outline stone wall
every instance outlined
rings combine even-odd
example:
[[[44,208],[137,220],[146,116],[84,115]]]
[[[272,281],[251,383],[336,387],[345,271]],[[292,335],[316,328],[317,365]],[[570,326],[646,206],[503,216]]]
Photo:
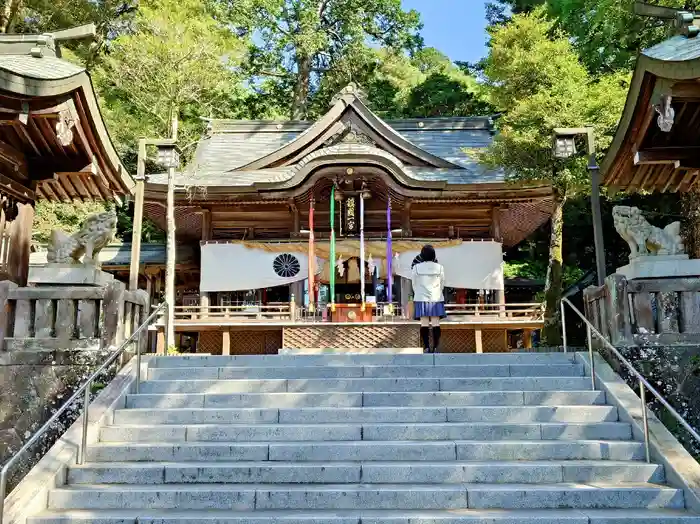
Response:
[[[74,392],[106,358],[108,351],[94,350],[17,351],[0,354],[0,461],[4,464],[69,398]],[[58,419],[49,432],[27,454],[11,472],[9,491],[81,413],[83,401],[81,397],[65,415]],[[111,380],[117,366],[93,385],[92,391],[94,395]]]
[[[700,350],[700,346],[658,346],[654,347],[631,347],[618,349],[627,359],[696,431],[700,432]],[[647,393],[648,404],[664,424],[686,448],[694,456],[700,460],[700,446],[652,395]],[[600,352],[616,372],[624,378],[633,390],[639,394],[638,382],[617,359],[603,347]]]

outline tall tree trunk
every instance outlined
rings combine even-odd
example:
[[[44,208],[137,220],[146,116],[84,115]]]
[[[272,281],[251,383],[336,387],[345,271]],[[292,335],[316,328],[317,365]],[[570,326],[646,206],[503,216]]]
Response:
[[[551,233],[549,251],[549,262],[545,287],[545,316],[543,334],[543,342],[550,346],[557,346],[561,344],[561,328],[560,305],[562,290],[563,257],[562,253],[563,235],[563,209],[566,198],[555,193],[554,208],[551,220]]]
[[[0,10],[0,33],[7,33],[12,27],[16,16],[19,10],[22,0],[5,0],[5,2]]]
[[[306,55],[300,55],[297,59],[297,77],[294,88],[291,112],[291,120],[304,120],[307,116],[307,108],[310,86],[310,78],[311,74],[312,58]]]
[[[174,199],[175,167],[169,167],[168,172],[167,203],[167,249],[166,272],[166,301],[168,304],[168,325],[167,338],[169,346],[175,346],[174,314],[175,300],[175,272],[176,250],[176,226],[174,212]],[[178,133],[178,115],[175,109],[171,116],[171,138],[176,140]]]

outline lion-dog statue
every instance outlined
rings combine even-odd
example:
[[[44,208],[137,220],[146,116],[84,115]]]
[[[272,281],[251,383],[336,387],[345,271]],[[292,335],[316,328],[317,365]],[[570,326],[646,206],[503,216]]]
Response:
[[[684,247],[680,233],[680,221],[673,222],[662,229],[651,225],[645,218],[637,207],[621,206],[614,206],[613,211],[614,228],[629,245],[631,252],[629,256],[630,261],[640,256],[649,255],[678,255],[684,253]]]
[[[47,259],[48,263],[66,263],[79,264],[81,259],[84,255],[83,264],[99,267],[98,256],[99,252],[113,240],[116,232],[117,217],[114,209],[88,216],[82,225],[79,231],[71,235],[59,230],[54,230],[48,246]]]

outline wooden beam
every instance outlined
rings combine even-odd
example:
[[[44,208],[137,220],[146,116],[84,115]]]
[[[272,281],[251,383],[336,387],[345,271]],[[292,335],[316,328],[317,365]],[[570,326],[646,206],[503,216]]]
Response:
[[[41,130],[37,125],[35,121],[31,117],[27,123],[27,127],[32,130],[39,139],[45,151],[45,152],[52,153],[52,149],[45,138]],[[39,153],[40,156],[43,156],[43,153]]]
[[[24,154],[5,142],[0,142],[0,159],[13,166],[13,170],[17,173],[24,179],[29,179],[27,161]]]
[[[55,180],[46,181],[46,184],[50,184],[52,188],[61,200],[65,202],[70,202],[71,198],[60,183],[59,181]]]
[[[681,165],[682,161],[687,160],[700,160],[700,147],[696,146],[676,146],[672,147],[665,147],[651,148],[637,151],[634,156],[634,165],[647,164],[670,164],[677,168]]]
[[[35,199],[35,194],[34,190],[10,178],[0,174],[0,193],[4,193],[12,196],[23,202],[33,202]]]

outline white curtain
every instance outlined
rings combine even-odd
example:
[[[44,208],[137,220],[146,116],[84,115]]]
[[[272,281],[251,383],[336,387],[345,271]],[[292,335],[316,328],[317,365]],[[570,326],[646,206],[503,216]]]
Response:
[[[235,291],[280,286],[307,279],[308,275],[308,255],[295,251],[286,252],[249,248],[239,243],[209,243],[201,245],[201,273],[200,292]],[[455,288],[476,289],[503,289],[502,250],[500,242],[464,242],[456,246],[436,248],[437,259],[445,267],[446,286]],[[414,251],[405,251],[392,261],[393,273],[410,279],[413,259],[420,253],[419,247]],[[326,260],[317,257],[317,273],[322,274]],[[381,276],[387,274],[383,269]]]
[[[287,253],[271,252],[255,249],[250,249],[240,244],[230,243],[209,243],[201,245],[201,261],[200,292],[234,291],[265,288],[284,285],[303,280],[308,279],[308,256],[300,253]],[[317,258],[317,273],[321,273],[325,260]]]
[[[502,289],[504,284],[503,277],[503,270],[502,247],[500,243],[489,241],[484,242],[465,242],[456,246],[441,248],[436,248],[436,255],[439,263],[443,265],[445,272],[445,285],[448,287],[470,289]],[[402,277],[410,278],[413,260],[419,255],[419,250],[399,254],[398,261],[394,259],[396,265],[394,272]]]

